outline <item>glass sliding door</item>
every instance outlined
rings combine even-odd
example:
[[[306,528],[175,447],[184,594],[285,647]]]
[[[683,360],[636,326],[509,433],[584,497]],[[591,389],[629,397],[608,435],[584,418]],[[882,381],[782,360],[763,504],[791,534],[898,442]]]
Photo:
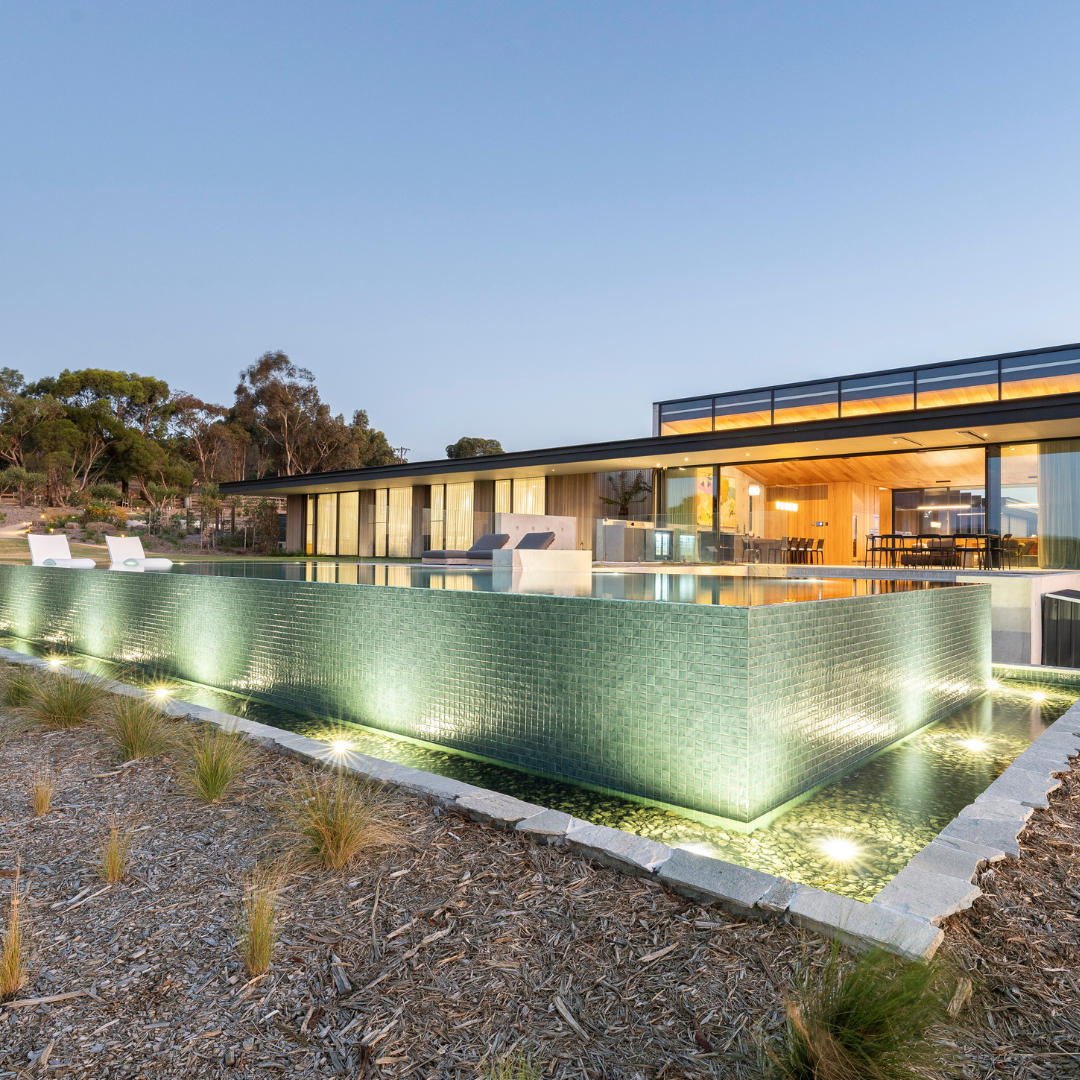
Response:
[[[467,550],[473,544],[473,482],[465,482],[445,485],[445,547],[449,550]]]
[[[387,553],[387,526],[388,504],[388,489],[376,489],[375,494],[374,521],[374,557],[385,557]]]
[[[318,497],[318,538],[316,555],[337,555],[337,507],[338,497],[336,493],[323,494]]]
[[[309,495],[306,499],[305,530],[305,554],[312,555],[315,553],[315,537],[317,497]]]
[[[430,550],[443,550],[445,546],[445,485],[431,485],[430,494],[431,509],[430,532]]]
[[[408,558],[411,554],[412,487],[389,489],[387,525],[387,556],[397,558]]]
[[[545,515],[545,499],[546,481],[544,476],[517,479],[513,480],[513,513],[518,514]]]
[[[513,481],[508,479],[506,480],[496,480],[494,484],[494,513],[512,513],[512,505],[511,490]]]
[[[359,492],[341,492],[338,499],[338,549],[337,554],[354,556],[358,555],[359,528]]]

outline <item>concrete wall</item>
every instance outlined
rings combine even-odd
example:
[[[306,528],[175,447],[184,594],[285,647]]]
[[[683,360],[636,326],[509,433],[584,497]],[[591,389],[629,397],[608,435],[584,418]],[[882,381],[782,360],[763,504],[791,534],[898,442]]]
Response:
[[[577,520],[572,517],[549,515],[531,515],[500,513],[494,515],[494,533],[504,533],[510,536],[508,547],[514,548],[520,539],[528,533],[547,532],[555,532],[555,538],[551,550],[577,550]]]
[[[755,608],[334,584],[318,582],[70,570],[0,565],[0,632],[259,697],[298,711],[350,720],[547,774],[743,822],[752,820],[949,711],[979,692],[989,677],[989,589],[978,587],[929,590]]]

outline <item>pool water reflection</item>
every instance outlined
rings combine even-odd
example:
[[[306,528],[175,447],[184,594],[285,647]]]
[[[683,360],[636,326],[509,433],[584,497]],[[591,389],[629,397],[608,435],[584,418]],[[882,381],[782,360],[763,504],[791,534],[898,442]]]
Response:
[[[170,573],[320,582],[329,584],[579,596],[597,599],[684,603],[702,605],[753,606],[832,599],[939,588],[963,587],[951,583],[854,579],[763,577],[719,574],[639,573],[600,571],[578,573],[430,567],[421,565],[305,560],[239,560],[175,563]]]

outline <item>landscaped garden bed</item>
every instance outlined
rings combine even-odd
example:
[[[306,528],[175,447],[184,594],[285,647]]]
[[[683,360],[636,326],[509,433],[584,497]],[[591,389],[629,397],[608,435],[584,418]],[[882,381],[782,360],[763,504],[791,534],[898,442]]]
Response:
[[[337,871],[309,858],[296,831],[297,809],[334,779],[292,759],[255,748],[224,796],[202,802],[190,783],[193,725],[170,720],[166,752],[124,764],[115,739],[115,699],[107,695],[83,724],[57,730],[34,721],[27,707],[5,711],[0,763],[0,930],[8,929],[10,892],[19,867],[26,981],[0,1009],[0,1077],[359,1076],[473,1077],[510,1066],[551,1077],[759,1076],[770,1064],[763,1047],[782,1048],[785,1019],[829,969],[833,947],[787,924],[735,919],[672,894],[648,879],[626,876],[392,792],[365,792],[371,829],[356,858]],[[927,1076],[1075,1076],[1080,1068],[1080,919],[1080,774],[1075,769],[1023,836],[1021,859],[997,864],[973,910],[951,919],[936,969],[956,1018],[944,1009],[929,1044],[952,1062]],[[279,930],[265,973],[252,975],[243,906],[257,866],[272,872]],[[105,881],[102,860],[111,830],[128,849],[120,881]],[[32,790],[50,777],[54,784],[48,812],[35,815]]]

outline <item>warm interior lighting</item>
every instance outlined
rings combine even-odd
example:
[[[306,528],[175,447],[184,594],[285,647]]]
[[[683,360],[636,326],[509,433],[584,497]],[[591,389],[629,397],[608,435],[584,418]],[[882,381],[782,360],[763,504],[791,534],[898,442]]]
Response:
[[[821,841],[820,846],[823,852],[831,859],[838,862],[850,862],[857,858],[860,852],[858,846],[849,839],[838,837],[831,837]]]
[[[987,749],[987,744],[982,740],[973,738],[960,741],[959,745],[974,753],[981,753]]]
[[[748,488],[749,495],[752,497],[758,497],[761,493],[761,489],[759,485],[755,484],[750,484]]]
[[[798,509],[798,503],[777,501],[775,505],[777,510],[796,512]]]
[[[939,504],[937,505],[924,505],[916,507],[917,510],[964,510],[971,509],[971,504]]]
[[[935,528],[939,528],[941,527],[941,523],[936,521],[934,521],[930,523],[930,527]]]

